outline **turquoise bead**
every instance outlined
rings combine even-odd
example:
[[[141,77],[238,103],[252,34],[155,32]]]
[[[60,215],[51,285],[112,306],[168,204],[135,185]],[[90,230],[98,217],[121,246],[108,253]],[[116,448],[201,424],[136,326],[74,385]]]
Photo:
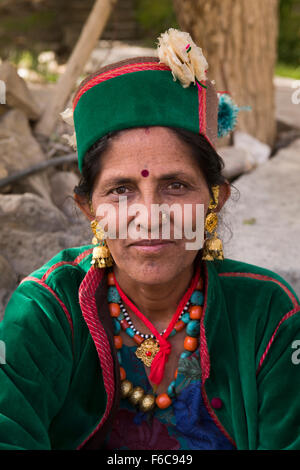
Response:
[[[124,314],[121,312],[117,318],[119,321],[123,320],[124,318]]]
[[[198,290],[195,290],[191,296],[190,299],[191,304],[196,305],[202,306],[204,301],[204,297],[202,292]]]
[[[108,289],[107,295],[107,299],[109,303],[118,303],[122,300],[121,299],[116,287],[114,286],[110,286]]]
[[[199,335],[200,331],[200,321],[198,320],[192,320],[187,324],[186,331],[187,335],[189,336],[196,337]]]
[[[113,318],[114,322],[114,335],[118,335],[119,334],[121,330],[121,326],[117,319],[115,318]]]
[[[129,337],[130,336],[132,338],[134,337],[135,333],[130,327],[128,328],[126,328],[125,331]]]
[[[172,381],[169,386],[167,390],[167,393],[171,399],[175,394],[175,381]]]
[[[120,365],[122,362],[122,357],[120,351],[117,351],[117,355],[119,363]]]
[[[186,325],[190,320],[190,316],[188,312],[187,312],[183,314],[181,318],[181,319]]]
[[[183,351],[185,352],[181,353],[180,358],[184,359],[185,358],[189,358],[187,357],[191,356],[192,352],[190,351]]]
[[[176,334],[176,330],[174,328],[169,335],[169,337],[171,337],[175,335]]]

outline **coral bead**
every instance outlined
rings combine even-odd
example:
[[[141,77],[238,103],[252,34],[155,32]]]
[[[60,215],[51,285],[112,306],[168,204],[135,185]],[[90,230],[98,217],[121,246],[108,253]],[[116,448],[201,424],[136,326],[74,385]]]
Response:
[[[201,318],[202,314],[202,307],[200,306],[193,306],[189,308],[190,318],[192,320],[199,320]]]
[[[156,405],[161,409],[165,409],[169,407],[171,405],[172,401],[171,399],[166,393],[162,393],[156,397]]]
[[[126,378],[126,372],[124,368],[122,367],[120,367],[120,376],[121,380],[125,380]]]
[[[177,332],[181,331],[185,327],[185,323],[181,320],[180,320],[175,324],[174,328]]]
[[[186,336],[185,340],[184,341],[184,349],[188,351],[195,351],[197,347],[198,343],[198,341],[196,337]]]
[[[115,336],[114,337],[114,344],[116,348],[116,349],[120,349],[122,348],[123,340],[122,342],[122,337],[118,335],[117,335]]]
[[[109,286],[114,286],[115,284],[113,273],[108,273],[107,281]]]
[[[120,313],[120,308],[119,304],[115,303],[110,303],[109,306],[110,315],[113,317],[118,317]]]
[[[178,371],[178,367],[175,371],[174,376],[175,381],[177,379]]]
[[[127,319],[122,319],[120,322],[122,329],[125,330],[130,327],[127,321],[125,320]]]
[[[144,337],[143,339],[140,335],[136,334],[133,336],[133,340],[134,340],[136,344],[141,345],[143,343],[144,339]]]
[[[203,278],[200,278],[197,284],[196,289],[201,291],[202,289],[203,291]]]

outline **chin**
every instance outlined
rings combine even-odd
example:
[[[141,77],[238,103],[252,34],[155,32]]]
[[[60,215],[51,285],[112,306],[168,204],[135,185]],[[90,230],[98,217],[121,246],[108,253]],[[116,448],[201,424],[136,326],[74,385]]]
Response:
[[[136,281],[142,284],[152,285],[156,285],[166,283],[170,281],[176,277],[182,271],[183,267],[182,263],[175,264],[166,262],[147,261],[140,264],[135,265],[131,265],[131,269],[126,272],[130,277]]]

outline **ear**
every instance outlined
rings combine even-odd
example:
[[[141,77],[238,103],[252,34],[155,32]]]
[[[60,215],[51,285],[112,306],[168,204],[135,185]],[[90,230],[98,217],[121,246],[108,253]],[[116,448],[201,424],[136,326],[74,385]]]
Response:
[[[74,199],[76,204],[80,210],[84,213],[87,218],[91,221],[95,219],[95,215],[93,211],[91,209],[88,198],[84,196],[79,195],[75,193],[74,195]]]
[[[230,184],[227,180],[222,184],[220,185],[219,194],[219,202],[217,207],[216,210],[218,212],[220,211],[230,196],[231,194],[231,189]]]

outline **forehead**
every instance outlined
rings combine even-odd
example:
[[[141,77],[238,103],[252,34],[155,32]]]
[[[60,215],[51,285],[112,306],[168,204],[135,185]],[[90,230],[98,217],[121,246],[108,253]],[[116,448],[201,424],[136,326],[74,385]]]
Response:
[[[192,148],[170,129],[162,127],[149,127],[147,128],[138,128],[122,131],[113,137],[108,148],[101,157],[101,174],[105,175],[116,171],[120,173],[141,172],[144,168],[153,174],[168,171],[187,171],[185,172],[197,171],[199,167],[195,159]]]

